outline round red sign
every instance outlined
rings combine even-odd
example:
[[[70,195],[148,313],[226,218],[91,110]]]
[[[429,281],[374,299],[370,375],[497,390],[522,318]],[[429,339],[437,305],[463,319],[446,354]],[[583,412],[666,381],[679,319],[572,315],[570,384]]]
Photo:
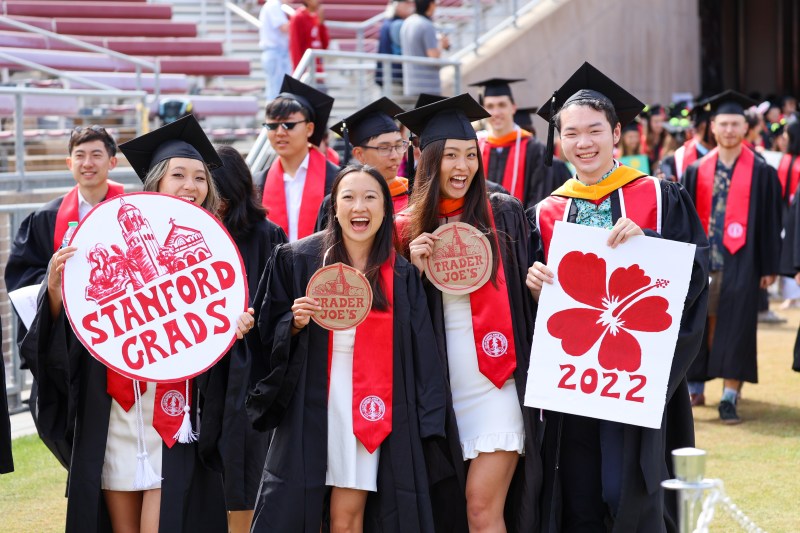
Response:
[[[337,263],[318,269],[311,278],[307,286],[306,296],[316,299],[323,309],[311,318],[323,328],[330,330],[345,330],[356,326],[365,320],[371,309],[373,295],[371,287],[366,277],[358,270],[342,263]]]
[[[455,222],[440,226],[433,234],[440,237],[434,244],[432,254],[426,259],[426,275],[435,286],[443,292],[456,295],[468,294],[477,290],[485,284],[491,276],[493,256],[490,244],[486,236],[474,227],[465,223]]]
[[[236,339],[237,319],[247,307],[248,299],[245,272],[237,247],[221,223],[207,211],[187,201],[156,193],[132,193],[116,197],[96,206],[80,224],[70,244],[78,248],[74,256],[66,262],[62,278],[62,295],[67,316],[78,338],[95,358],[126,377],[150,382],[173,382],[190,378],[210,368],[225,354]]]

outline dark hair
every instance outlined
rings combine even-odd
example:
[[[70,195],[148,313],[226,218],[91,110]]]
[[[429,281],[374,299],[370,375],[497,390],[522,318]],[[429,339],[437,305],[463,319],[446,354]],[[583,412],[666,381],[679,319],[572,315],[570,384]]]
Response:
[[[268,103],[265,110],[266,118],[282,120],[294,113],[299,112],[302,114],[305,120],[311,121],[312,119],[310,111],[296,100],[291,98],[283,97],[279,96]]]
[[[796,115],[797,119],[793,121],[786,127],[785,131],[787,132],[788,142],[787,153],[797,156],[800,156],[800,115]]]
[[[746,120],[748,128],[748,132],[754,128],[757,127],[761,120],[761,117],[757,110],[753,109],[746,109],[744,112],[744,116]]]
[[[241,154],[233,146],[221,145],[215,148],[223,164],[212,172],[212,177],[218,191],[221,200],[225,202],[226,208],[222,218],[223,224],[236,241],[246,236],[255,225],[265,219],[267,212],[257,199],[251,173]]]
[[[117,145],[113,137],[102,127],[98,125],[91,125],[84,127],[76,127],[71,133],[68,145],[68,154],[71,155],[74,148],[79,145],[97,140],[102,141],[109,156],[114,157],[117,151]]]
[[[561,107],[557,113],[552,117],[556,128],[561,132],[561,112],[568,107],[579,105],[589,107],[597,111],[600,111],[604,113],[611,127],[612,131],[620,121],[612,104],[609,100],[591,98],[593,99],[583,99],[568,103]]]
[[[416,13],[425,16],[426,13],[429,7],[435,0],[414,0],[416,9]]]
[[[369,280],[373,293],[372,309],[383,310],[387,309],[389,304],[386,292],[381,286],[380,279],[380,267],[390,256],[396,245],[394,227],[394,210],[392,198],[386,181],[377,169],[368,165],[358,164],[351,164],[341,170],[337,175],[332,185],[330,194],[331,200],[328,212],[328,221],[324,234],[324,248],[329,254],[327,265],[339,262],[352,266],[352,261],[347,252],[343,239],[342,231],[336,216],[336,206],[338,190],[341,181],[348,175],[355,172],[368,174],[377,182],[383,196],[384,218],[377,232],[368,257],[364,275]]]
[[[409,205],[413,206],[406,234],[402,236],[404,255],[409,256],[409,242],[423,233],[435,231],[438,227],[439,202],[441,197],[440,171],[446,143],[446,139],[431,142],[422,150],[416,172],[415,187],[409,200]],[[487,191],[482,159],[478,153],[478,169],[466,193],[461,221],[475,227],[488,237],[493,253],[493,264],[491,280],[496,286],[496,275],[499,257],[496,236],[493,232],[487,199]]]

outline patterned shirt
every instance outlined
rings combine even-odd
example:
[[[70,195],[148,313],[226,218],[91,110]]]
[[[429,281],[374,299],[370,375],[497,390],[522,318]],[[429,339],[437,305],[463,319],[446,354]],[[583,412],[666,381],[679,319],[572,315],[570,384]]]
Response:
[[[712,199],[712,207],[710,215],[708,235],[710,247],[710,270],[713,272],[722,270],[724,265],[724,254],[723,249],[724,227],[726,207],[733,170],[733,166],[729,168],[724,166],[722,162],[718,160],[715,171]]]
[[[580,199],[574,199],[577,209],[576,223],[582,225],[599,228],[608,229],[613,229],[613,223],[610,196],[608,196],[598,205],[591,201]],[[597,183],[599,183],[606,179],[620,165],[618,161],[614,160],[614,165],[610,171],[603,175]]]

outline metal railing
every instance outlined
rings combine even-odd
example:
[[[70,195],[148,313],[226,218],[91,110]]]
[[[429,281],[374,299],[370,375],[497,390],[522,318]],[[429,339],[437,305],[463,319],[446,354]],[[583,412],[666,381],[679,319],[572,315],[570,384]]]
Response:
[[[151,62],[102,47],[40,28],[12,19],[6,16],[0,16],[0,27],[4,24],[10,26],[32,33],[44,36],[79,48],[108,56],[134,65],[136,76],[137,90],[142,90],[143,86],[141,81],[142,69],[143,68],[152,70],[154,78],[154,90],[153,99],[157,100],[160,94],[160,85],[159,81],[160,71],[160,64],[158,60]],[[93,83],[89,86],[97,87]]]
[[[81,97],[114,98],[112,99],[127,98],[137,100],[143,109],[147,108],[146,103],[147,93],[142,91],[102,90],[75,90],[45,89],[26,87],[0,87],[0,95],[8,94],[13,95],[15,102],[13,118],[15,127],[14,150],[16,163],[15,172],[2,174],[2,180],[19,180],[20,186],[24,186],[26,177],[25,164],[24,105],[24,98],[28,95],[45,95],[52,98]],[[142,133],[142,113],[136,112],[136,130],[137,136]]]

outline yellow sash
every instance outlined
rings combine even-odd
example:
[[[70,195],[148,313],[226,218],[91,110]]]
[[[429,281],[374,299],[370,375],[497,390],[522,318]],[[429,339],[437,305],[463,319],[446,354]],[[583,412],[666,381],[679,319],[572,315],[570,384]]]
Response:
[[[584,185],[580,181],[573,177],[552,193],[554,195],[594,201],[601,199],[623,186],[640,177],[647,175],[640,171],[627,166],[622,165],[617,168],[604,180],[594,185]]]

